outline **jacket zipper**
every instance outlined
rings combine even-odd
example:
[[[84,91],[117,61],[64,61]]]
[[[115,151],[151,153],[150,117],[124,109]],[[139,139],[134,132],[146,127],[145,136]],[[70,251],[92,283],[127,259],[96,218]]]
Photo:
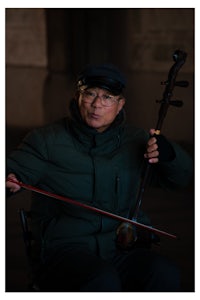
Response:
[[[119,197],[119,193],[120,181],[120,177],[117,175],[115,179],[115,192],[116,196],[114,202],[114,209],[117,209],[118,207]]]
[[[118,176],[116,176],[115,185],[115,191],[117,195],[119,193],[119,189],[120,177]]]
[[[89,151],[89,154],[92,162],[93,168],[93,180],[92,187],[93,185],[92,198],[92,203],[91,201],[92,205],[95,201],[96,184],[96,172],[95,159],[93,153],[93,149],[95,149],[96,145],[95,137],[93,137],[92,146]]]

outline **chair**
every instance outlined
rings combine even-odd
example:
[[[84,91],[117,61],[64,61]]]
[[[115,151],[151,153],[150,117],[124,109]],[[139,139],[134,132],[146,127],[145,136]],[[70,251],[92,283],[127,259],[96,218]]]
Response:
[[[25,247],[25,249],[28,261],[28,264],[30,268],[29,272],[29,276],[32,278],[30,280],[31,282],[28,287],[29,291],[34,291],[32,292],[40,291],[39,286],[34,282],[32,274],[33,273],[32,266],[32,247],[34,240],[30,227],[31,216],[31,212],[30,211],[26,211],[23,209],[19,209],[19,216],[22,230],[22,234]]]
[[[31,217],[31,213],[30,211],[26,211],[23,209],[19,209],[19,213],[20,221],[22,229],[23,238],[26,252],[28,260],[30,260],[31,253],[32,237],[32,233],[30,229],[30,225],[29,225]]]
[[[35,280],[32,275],[33,274],[33,270],[32,252],[32,247],[34,242],[34,238],[30,228],[31,214],[31,212],[30,211],[26,211],[23,209],[19,209],[20,223],[21,223],[23,238],[25,246],[26,254],[27,254],[28,262],[30,267],[30,271],[31,277],[29,287],[28,286],[29,291],[35,292],[39,292],[40,291],[40,287],[39,286]],[[151,240],[150,245],[148,242],[148,248],[149,246],[149,245],[154,246],[160,246],[160,239],[156,234],[152,233],[151,232],[150,237]]]

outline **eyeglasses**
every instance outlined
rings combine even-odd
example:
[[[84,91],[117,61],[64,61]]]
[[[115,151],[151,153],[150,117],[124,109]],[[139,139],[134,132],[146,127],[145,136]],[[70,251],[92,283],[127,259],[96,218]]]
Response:
[[[95,91],[87,90],[83,90],[81,91],[80,91],[82,95],[82,98],[85,103],[90,103],[94,102],[94,100],[98,97],[100,98],[101,102],[102,105],[105,106],[109,107],[113,105],[115,103],[119,101],[119,99],[115,98],[117,97],[109,94],[98,95]]]

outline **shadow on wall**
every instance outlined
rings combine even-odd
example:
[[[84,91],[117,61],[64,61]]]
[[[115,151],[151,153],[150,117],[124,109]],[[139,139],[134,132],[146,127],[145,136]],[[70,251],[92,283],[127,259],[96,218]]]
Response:
[[[66,116],[68,113],[68,107],[71,99],[72,99],[74,91],[74,83],[63,73],[54,73],[48,75],[46,71],[42,71],[47,75],[40,76],[40,71],[33,72],[32,70],[25,72],[29,75],[25,78],[20,76],[23,73],[24,69],[22,68],[18,70],[18,75],[16,79],[17,83],[13,86],[8,84],[17,76],[9,67],[7,73],[8,81],[7,83],[8,87],[12,86],[13,88],[8,88],[7,99],[6,149],[7,154],[17,146],[28,132],[33,129],[55,121]],[[26,88],[21,88],[24,84]]]
[[[28,132],[34,128],[29,127],[31,128],[20,127],[12,126],[7,125],[6,128],[6,154],[8,154],[17,147]]]
[[[52,73],[47,76],[47,77],[44,83],[43,94],[43,104],[44,124],[47,124],[55,121],[59,119],[64,117],[69,114],[69,104],[73,96],[74,92],[74,88],[75,84],[68,77],[63,75],[63,74]]]

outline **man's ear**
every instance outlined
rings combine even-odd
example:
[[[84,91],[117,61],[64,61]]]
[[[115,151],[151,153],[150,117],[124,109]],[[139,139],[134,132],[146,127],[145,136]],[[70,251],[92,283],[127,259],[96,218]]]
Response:
[[[120,112],[121,110],[125,104],[125,102],[126,102],[124,97],[120,98],[120,99],[118,103],[118,112],[119,114],[119,110]]]

